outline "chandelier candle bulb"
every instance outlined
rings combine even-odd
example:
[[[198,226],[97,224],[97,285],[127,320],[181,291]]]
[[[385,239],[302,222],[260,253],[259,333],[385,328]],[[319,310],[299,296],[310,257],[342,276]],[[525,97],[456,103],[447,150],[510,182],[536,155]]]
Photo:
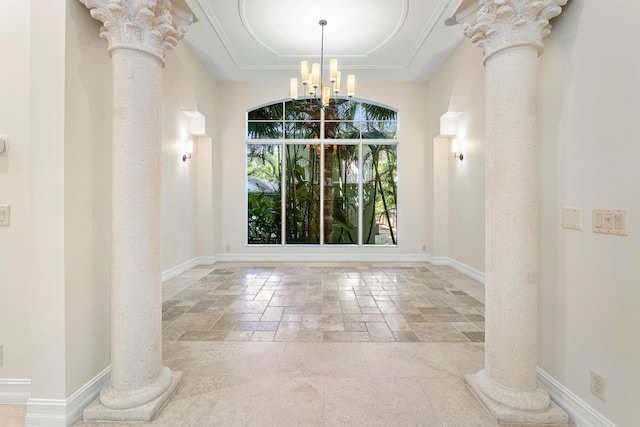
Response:
[[[320,64],[318,63],[313,63],[312,67],[312,71],[313,87],[316,88],[319,86],[320,80]]]
[[[290,87],[291,95],[291,99],[296,99],[298,96],[298,85],[297,78],[291,78],[290,81]]]
[[[309,68],[308,61],[304,60],[306,61],[301,61],[301,80],[303,85],[305,85],[309,83]]]
[[[336,80],[334,84],[334,93],[337,94],[340,92],[341,78],[341,73],[342,72],[338,71],[336,76]]]
[[[335,83],[337,79],[338,67],[338,63],[337,59],[331,59],[330,62],[330,81],[331,83]]]
[[[330,101],[331,91],[329,87],[327,86],[326,85],[323,89],[322,100],[322,104],[326,106],[327,105],[328,105]]]
[[[355,93],[355,75],[351,74],[349,74],[348,77],[348,95],[349,97],[353,97]]]

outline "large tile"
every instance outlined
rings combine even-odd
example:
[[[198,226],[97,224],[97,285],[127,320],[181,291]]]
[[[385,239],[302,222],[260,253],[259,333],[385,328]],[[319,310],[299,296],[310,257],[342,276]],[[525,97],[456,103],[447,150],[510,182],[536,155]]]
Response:
[[[196,376],[229,376],[235,378],[247,378],[268,376],[277,374],[282,358],[284,347],[284,343],[268,342],[244,342],[222,341],[208,343],[197,363],[192,366],[190,374]]]
[[[420,384],[416,379],[400,378],[381,379],[361,378],[327,378],[324,383],[325,398],[324,415],[325,425],[331,426],[441,426],[439,418],[427,399]]]
[[[437,414],[444,426],[459,426],[492,427],[496,426],[496,423],[483,406],[470,391],[466,385],[464,378],[460,377],[446,377],[444,378],[421,378],[419,381],[427,398]]]
[[[263,377],[237,382],[231,386],[225,388],[224,393],[213,408],[208,411],[212,414],[209,423],[204,423],[199,425],[250,426],[324,426],[324,401],[323,380],[319,378],[307,378]]]
[[[6,405],[0,404],[0,425],[4,427],[20,427],[24,426],[25,419],[26,413],[26,405]]]
[[[438,348],[437,344],[431,343],[404,342],[388,343],[375,343],[362,343],[362,348],[370,376],[376,378],[421,378],[446,377],[458,374],[457,368],[446,361],[442,353]]]
[[[311,342],[305,343],[293,342],[286,344],[280,369],[282,375],[298,377],[314,376],[337,377],[365,377],[369,375],[360,343],[344,342]]]
[[[484,343],[472,342],[440,342],[438,343],[433,343],[442,356],[441,363],[445,363],[456,371],[459,375],[463,376],[469,374],[475,373],[484,368]]]
[[[162,354],[163,358],[163,364],[172,370],[186,372],[199,363],[209,345],[207,342],[196,342],[164,341]]]
[[[187,426],[192,427],[210,425],[214,425],[220,421],[216,413],[212,410],[224,394],[225,389],[229,387],[230,379],[223,377],[201,377],[185,376],[178,388],[154,421],[150,424],[156,426]],[[88,427],[92,427],[91,423]]]

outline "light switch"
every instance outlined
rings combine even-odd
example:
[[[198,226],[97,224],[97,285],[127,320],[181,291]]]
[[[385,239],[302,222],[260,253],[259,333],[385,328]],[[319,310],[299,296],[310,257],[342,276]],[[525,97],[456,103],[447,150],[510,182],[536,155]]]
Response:
[[[593,209],[593,219],[592,230],[596,233],[611,234],[624,236],[628,236],[628,228],[627,209]]]
[[[10,206],[8,205],[0,205],[0,226],[7,226],[9,225],[10,215]]]
[[[1,135],[0,136],[0,155],[2,155],[6,153],[7,149],[8,140],[7,136]]]
[[[602,228],[603,226],[603,214],[600,212],[595,212],[594,215],[594,227],[597,228]]]

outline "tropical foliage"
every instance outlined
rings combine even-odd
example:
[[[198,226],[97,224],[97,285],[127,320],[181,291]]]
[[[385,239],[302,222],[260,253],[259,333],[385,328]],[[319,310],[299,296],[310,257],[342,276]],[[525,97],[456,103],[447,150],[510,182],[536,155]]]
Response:
[[[334,106],[323,111],[304,101],[281,102],[254,109],[248,113],[247,132],[248,240],[249,244],[282,244],[282,236],[286,244],[397,244],[397,113],[389,108],[368,103],[338,100]]]

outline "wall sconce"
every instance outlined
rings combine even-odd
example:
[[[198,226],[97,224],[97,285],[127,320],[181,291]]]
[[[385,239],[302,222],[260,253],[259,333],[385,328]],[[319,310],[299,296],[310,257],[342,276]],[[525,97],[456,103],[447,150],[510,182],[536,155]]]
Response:
[[[184,163],[187,159],[192,159],[193,147],[193,140],[190,139],[185,141],[185,154],[183,154],[182,159]]]
[[[454,153],[454,157],[457,158],[459,158],[460,161],[462,161],[464,157],[462,153],[459,152],[460,148],[460,144],[458,139],[456,138],[455,137],[452,141],[452,152]]]

